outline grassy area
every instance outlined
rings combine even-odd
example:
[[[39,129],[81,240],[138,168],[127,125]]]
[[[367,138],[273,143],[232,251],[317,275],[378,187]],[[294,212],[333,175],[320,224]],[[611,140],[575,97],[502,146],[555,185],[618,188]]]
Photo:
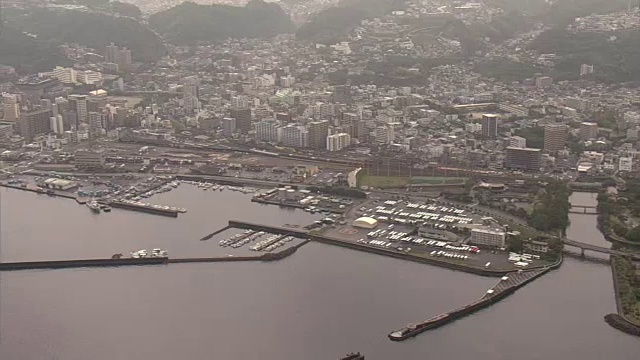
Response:
[[[358,186],[367,186],[377,188],[387,188],[402,187],[406,186],[410,182],[408,177],[379,176],[363,175],[359,179]]]
[[[383,176],[375,176],[363,174],[364,175],[359,176],[358,183],[359,186],[367,186],[377,188],[394,188],[406,186],[410,184],[415,185],[464,185],[466,181],[466,178],[454,177],[405,177]]]
[[[466,183],[466,178],[446,177],[411,177],[411,184],[439,185],[462,185]]]

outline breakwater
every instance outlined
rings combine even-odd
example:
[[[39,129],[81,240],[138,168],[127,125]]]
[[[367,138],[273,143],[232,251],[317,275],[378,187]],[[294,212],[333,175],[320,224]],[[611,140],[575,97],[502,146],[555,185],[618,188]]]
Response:
[[[301,247],[308,243],[308,240],[276,253],[267,253],[257,256],[237,256],[215,257],[187,258],[124,258],[94,259],[63,260],[51,261],[11,262],[6,262],[0,263],[0,271],[12,271],[27,270],[50,269],[83,268],[104,267],[139,266],[159,265],[187,263],[237,262],[256,261],[262,261],[267,262],[281,260],[292,255]]]
[[[503,299],[523,286],[549,271],[552,267],[526,271],[511,272],[500,279],[500,281],[484,294],[481,298],[470,303],[464,306],[421,322],[414,324],[410,324],[398,330],[391,332],[388,336],[390,340],[397,341],[402,341],[415,336],[425,331],[439,327],[449,323],[487,307]]]
[[[168,263],[168,258],[121,258],[119,259],[91,259],[69,260],[47,261],[13,262],[6,262],[0,263],[0,271],[32,270],[41,269],[58,269],[71,268],[94,267],[106,267],[129,266],[160,265]]]

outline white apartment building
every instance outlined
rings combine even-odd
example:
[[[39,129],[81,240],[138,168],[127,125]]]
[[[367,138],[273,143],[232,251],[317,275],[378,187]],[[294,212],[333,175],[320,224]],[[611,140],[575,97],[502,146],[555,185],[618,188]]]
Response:
[[[346,133],[340,133],[327,136],[327,150],[332,151],[337,151],[341,150],[346,147],[348,147],[351,143],[351,136]]]
[[[86,84],[95,84],[101,82],[103,79],[102,73],[90,70],[86,70],[86,71],[77,72],[76,77],[77,81]]]
[[[254,123],[255,134],[256,140],[262,141],[273,142],[278,141],[278,123],[272,120],[273,121],[265,120]]]
[[[67,68],[59,66],[56,66],[53,70],[53,76],[59,80],[61,82],[67,84],[73,84],[77,82],[76,71],[72,68]]]
[[[618,167],[619,171],[632,171],[633,165],[633,158],[631,157],[620,157],[619,160],[619,165]]]
[[[17,122],[20,118],[20,106],[18,102],[18,96],[14,94],[3,93],[2,96],[3,103],[3,107],[4,121],[11,122]]]
[[[509,146],[512,147],[522,148],[526,148],[526,138],[525,138],[518,136],[511,136],[509,139]]]
[[[379,126],[375,128],[375,134],[376,142],[379,144],[388,144],[392,142],[394,138],[394,132],[392,128],[385,126]]]
[[[485,229],[472,229],[471,234],[470,243],[494,247],[504,247],[506,243],[506,234],[504,231]]]
[[[308,130],[303,126],[288,125],[290,126],[286,126],[278,128],[278,140],[283,146],[290,147],[308,147]]]
[[[58,114],[59,115],[52,116],[50,119],[50,124],[52,132],[56,134],[56,135],[60,135],[64,133],[64,126],[63,119],[62,115]]]

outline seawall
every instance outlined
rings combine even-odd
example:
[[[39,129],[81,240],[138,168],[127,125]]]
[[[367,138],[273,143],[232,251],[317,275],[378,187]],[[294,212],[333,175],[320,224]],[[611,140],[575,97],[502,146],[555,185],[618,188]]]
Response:
[[[616,305],[617,309],[617,314],[609,314],[605,315],[604,320],[611,326],[619,330],[631,335],[640,336],[640,326],[634,323],[627,319],[623,312],[623,309],[620,297],[619,288],[618,275],[617,270],[615,266],[615,263],[612,259],[611,263],[611,267]]]

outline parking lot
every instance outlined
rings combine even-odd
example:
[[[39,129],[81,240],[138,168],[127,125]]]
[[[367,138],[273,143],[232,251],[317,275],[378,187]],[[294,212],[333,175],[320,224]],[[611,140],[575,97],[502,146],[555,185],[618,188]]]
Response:
[[[486,268],[496,270],[511,270],[547,264],[540,259],[528,258],[526,264],[513,265],[519,261],[510,261],[508,252],[503,249],[482,248],[466,242],[469,228],[482,227],[489,223],[496,227],[496,222],[479,215],[458,208],[429,203],[387,199],[383,200],[367,201],[355,206],[347,215],[346,224],[327,227],[323,230],[323,235],[391,251],[407,253],[415,256],[433,258],[439,261],[459,263],[478,268]],[[377,225],[371,229],[358,228],[351,225],[358,217],[369,217],[377,220]],[[421,233],[420,228],[429,230]]]

